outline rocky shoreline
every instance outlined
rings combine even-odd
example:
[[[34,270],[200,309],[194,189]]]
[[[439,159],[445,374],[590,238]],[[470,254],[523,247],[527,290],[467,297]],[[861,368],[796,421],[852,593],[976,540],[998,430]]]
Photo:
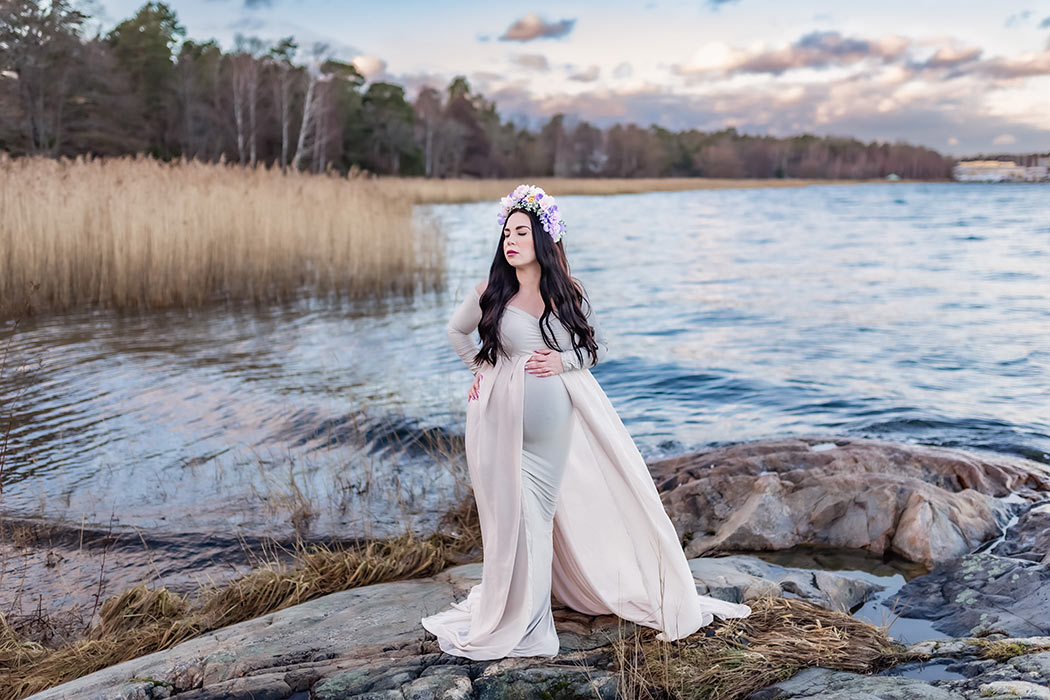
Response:
[[[1018,458],[858,439],[799,438],[734,445],[649,466],[682,539],[700,592],[740,603],[766,596],[803,599],[832,610],[851,612],[878,593],[881,585],[849,573],[779,566],[747,554],[715,556],[729,550],[783,550],[812,545],[865,550],[925,564],[931,571],[908,581],[899,591],[904,615],[926,620],[949,638],[909,644],[907,654],[918,661],[870,675],[814,667],[750,695],[753,700],[781,698],[1050,698],[1050,559],[1047,555],[1050,469]],[[555,601],[555,620],[562,646],[558,657],[473,661],[443,654],[418,620],[462,597],[481,576],[480,563],[452,567],[433,577],[378,584],[335,593],[211,632],[160,652],[121,663],[32,696],[36,700],[67,698],[138,700],[175,697],[180,700],[385,698],[624,697],[610,645],[635,627],[612,616],[591,617],[566,609]]]

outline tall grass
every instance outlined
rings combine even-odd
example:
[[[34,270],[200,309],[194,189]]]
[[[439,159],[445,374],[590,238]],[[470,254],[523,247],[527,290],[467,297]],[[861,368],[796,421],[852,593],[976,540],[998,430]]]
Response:
[[[314,175],[195,162],[166,163],[148,158],[84,159],[11,158],[0,153],[0,318],[13,316],[31,279],[41,283],[33,298],[33,311],[59,311],[84,307],[149,309],[199,306],[218,300],[279,301],[304,293],[366,297],[436,286],[441,282],[444,268],[442,238],[429,227],[421,227],[413,220],[412,201],[401,192],[362,175]]]

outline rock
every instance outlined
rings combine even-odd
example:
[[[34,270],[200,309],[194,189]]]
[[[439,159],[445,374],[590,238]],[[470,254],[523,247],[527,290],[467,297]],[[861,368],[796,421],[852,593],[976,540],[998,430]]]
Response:
[[[981,658],[984,648],[984,640],[974,638],[930,641],[908,646],[908,652],[916,654],[935,654],[940,662],[955,660],[953,665],[948,666],[942,678],[926,679],[915,677],[923,673],[923,665],[911,664],[891,669],[881,674],[867,675],[816,667],[804,669],[789,679],[750,694],[747,700],[790,700],[795,698],[813,700],[983,700],[987,698],[1025,698],[1031,700],[1050,700],[1050,690],[1046,684],[1050,652],[1024,651],[1028,649],[1045,649],[1050,643],[1050,637],[1004,639],[999,642],[1023,652],[1003,663]]]
[[[801,671],[788,680],[749,695],[747,700],[787,700],[793,698],[804,698],[816,700],[959,700],[959,696],[950,691],[920,680],[889,676],[867,675],[821,668],[808,668]]]
[[[1017,523],[1007,531],[1003,541],[991,550],[994,554],[1050,564],[1050,504],[1043,504],[1027,511],[1020,516]]]
[[[578,673],[567,674],[568,669],[563,666],[537,666],[526,668],[515,668],[516,662],[507,665],[505,661],[492,664],[474,683],[478,700],[524,700],[532,698],[557,698],[566,700],[589,699],[616,700],[617,678],[615,674],[605,671],[588,676]]]
[[[786,567],[766,562],[757,557],[745,555],[696,558],[689,561],[699,592],[733,602],[740,602],[766,595],[802,598],[826,608],[847,613],[866,601],[874,592],[882,589],[881,585],[858,578],[834,572]]]
[[[233,679],[210,685],[207,689],[192,691],[178,695],[178,700],[211,700],[219,697],[225,700],[284,700],[292,694],[292,690],[284,681],[283,674],[267,674]]]
[[[840,437],[830,442],[817,437],[736,444],[685,457],[654,462],[649,468],[690,558],[717,550],[776,550],[805,545],[866,549],[879,554],[893,552],[909,560],[932,566],[957,558],[999,534],[1013,512],[1050,492],[1050,471],[1037,462],[998,455],[979,456],[959,450]]]
[[[403,686],[401,690],[405,700],[469,700],[474,697],[473,683],[468,675],[455,667],[440,666],[436,668],[444,672],[425,675]]]
[[[951,636],[980,636],[995,632],[1015,636],[1038,634],[1050,636],[1050,568],[1046,565],[984,553],[974,553],[907,582],[898,593],[902,614],[909,617],[932,620],[935,628]]]
[[[1045,686],[1025,681],[995,681],[980,686],[979,690],[981,698],[1022,698],[1034,700],[1050,700],[1050,689]]]
[[[524,697],[548,693],[556,697],[615,697],[616,679],[608,646],[618,635],[621,622],[615,615],[591,617],[555,604],[555,620],[563,650],[555,659],[537,657],[475,662],[441,653],[434,638],[419,623],[420,618],[442,609],[480,580],[482,564],[470,564],[447,569],[434,577],[372,585],[336,593],[208,633],[168,649],[118,664],[32,696],[33,700],[154,700],[171,696],[195,700],[282,698],[308,693],[312,700],[406,698]],[[731,568],[724,561],[718,571],[731,576]]]

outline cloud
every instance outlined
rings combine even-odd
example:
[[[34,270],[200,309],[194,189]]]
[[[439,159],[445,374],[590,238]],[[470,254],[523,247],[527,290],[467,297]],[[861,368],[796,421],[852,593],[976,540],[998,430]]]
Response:
[[[778,77],[797,69],[824,69],[832,67],[857,67],[854,79],[881,79],[899,82],[920,80],[942,80],[974,76],[995,82],[1011,81],[1023,78],[1050,75],[1050,41],[1043,51],[1025,53],[1012,58],[1000,57],[983,58],[982,48],[966,46],[953,39],[918,42],[906,37],[888,35],[875,39],[847,37],[836,31],[817,31],[805,35],[785,47],[743,50],[716,42],[705,44],[686,61],[670,65],[670,73],[685,79],[686,84],[708,83],[743,74],[754,74]],[[931,55],[920,59],[916,54],[932,43],[937,48]]]
[[[499,39],[503,41],[519,41],[524,42],[542,38],[561,38],[570,33],[575,25],[576,19],[565,19],[558,22],[549,23],[544,20],[536,13],[532,12],[513,23]]]
[[[1045,144],[1050,138],[1050,125],[1042,126],[1037,122],[1028,123],[994,112],[994,103],[975,85],[976,77],[921,85],[905,82],[859,80],[851,76],[820,83],[781,80],[769,86],[707,84],[705,92],[689,94],[671,86],[651,84],[620,89],[597,86],[581,94],[532,95],[529,83],[507,86],[491,95],[502,114],[523,114],[541,122],[556,113],[572,114],[605,129],[616,123],[646,125],[655,123],[672,130],[697,129],[711,132],[733,124],[743,133],[787,136],[804,132],[890,142],[904,140],[960,154],[995,151],[995,139],[1009,133],[1015,140],[1013,147],[1020,151],[1045,151]]]
[[[974,63],[969,67],[967,72],[978,74],[992,79],[1009,80],[1020,78],[1050,75],[1050,44],[1041,52],[1029,52],[1017,58],[994,58]]]
[[[622,62],[616,66],[613,71],[613,77],[618,78],[623,78],[630,77],[633,73],[633,66],[628,62]]]
[[[694,61],[672,65],[672,73],[683,76],[700,76],[713,73],[723,73],[727,75],[746,73],[780,75],[792,69],[805,68],[822,68],[855,64],[869,59],[882,63],[891,63],[905,56],[911,44],[911,40],[896,36],[887,36],[874,40],[846,37],[836,31],[815,31],[801,37],[790,45],[780,48],[755,50],[750,52],[729,49],[719,44],[714,45],[723,55],[712,54],[711,50],[702,48]]]
[[[599,79],[600,73],[600,68],[596,65],[592,65],[583,71],[572,74],[569,77],[570,80],[581,82],[593,82]]]
[[[371,81],[383,76],[386,72],[386,62],[378,57],[369,55],[357,55],[350,61],[357,70],[366,80]]]
[[[713,11],[718,11],[722,7],[726,5],[732,4],[740,0],[707,0],[706,3],[707,7]]]
[[[528,69],[538,71],[549,71],[549,64],[547,58],[539,54],[520,54],[511,58],[512,62]]]
[[[226,25],[226,28],[233,31],[242,32],[242,31],[257,32],[266,26],[266,21],[256,16],[244,16]]]
[[[1029,10],[1024,10],[1024,11],[1010,15],[1005,22],[1005,27],[1011,27],[1026,23],[1031,17],[1033,13]]]
[[[430,87],[443,92],[451,81],[451,76],[439,73],[418,72],[414,73],[404,73],[395,75],[387,74],[389,80],[404,87],[406,96],[409,100],[415,100],[422,88]]]
[[[1011,134],[1001,134],[993,139],[993,144],[999,145],[1003,145],[1012,144],[1016,142],[1016,138]]]
[[[956,68],[964,64],[976,61],[983,51],[977,47],[971,47],[965,48],[949,46],[939,48],[932,56],[918,66],[920,68],[929,69]]]
[[[273,0],[244,0],[244,7],[251,9],[269,8],[273,6]]]

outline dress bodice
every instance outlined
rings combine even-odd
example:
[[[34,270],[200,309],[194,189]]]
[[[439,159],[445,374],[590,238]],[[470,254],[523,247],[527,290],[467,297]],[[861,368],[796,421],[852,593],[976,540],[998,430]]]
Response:
[[[548,347],[543,340],[539,318],[519,307],[507,304],[500,321],[500,329],[503,346],[511,358],[529,355],[539,349]],[[447,326],[450,343],[466,365],[476,374],[480,369],[474,359],[479,349],[472,336],[481,319],[480,295],[475,287],[470,287],[466,297],[453,314]],[[585,298],[584,311],[587,320],[594,330],[597,347],[596,357],[586,350],[581,350],[583,364],[573,350],[571,335],[553,311],[548,318],[549,327],[557,344],[564,349],[560,352],[564,371],[591,367],[603,359],[608,349],[606,338],[592,311],[589,299]]]
[[[523,309],[514,305],[508,304],[501,319],[501,334],[504,346],[511,357],[523,354],[530,355],[538,349],[547,347],[543,339],[539,319]],[[558,344],[563,350],[571,347],[569,335],[555,314],[551,313],[549,317],[550,321],[550,327]]]

